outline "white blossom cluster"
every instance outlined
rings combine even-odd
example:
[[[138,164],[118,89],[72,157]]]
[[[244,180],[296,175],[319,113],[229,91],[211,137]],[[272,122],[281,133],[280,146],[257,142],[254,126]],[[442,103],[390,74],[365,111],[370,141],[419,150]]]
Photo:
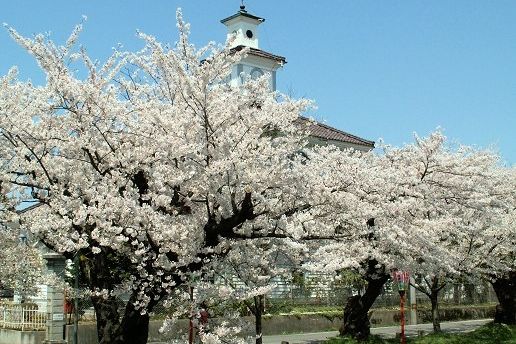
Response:
[[[494,277],[514,268],[514,210],[516,206],[516,181],[514,168],[503,167],[496,155],[488,151],[476,150],[469,147],[451,147],[441,132],[437,131],[426,138],[415,137],[415,143],[399,148],[384,146],[384,153],[380,155],[364,155],[356,162],[356,174],[349,174],[349,162],[344,166],[338,159],[349,159],[336,154],[330,159],[334,164],[324,177],[328,180],[320,189],[330,193],[334,199],[324,197],[330,201],[329,218],[346,231],[346,235],[341,238],[335,236],[322,245],[317,246],[314,262],[306,264],[308,268],[334,271],[345,268],[360,270],[364,268],[364,262],[372,260],[385,267],[387,271],[400,269],[423,275],[456,277],[477,275]],[[325,159],[331,154],[330,148],[325,148]],[[375,219],[367,224],[365,219]]]
[[[515,205],[516,175],[513,168],[502,167],[494,154],[465,147],[450,148],[440,131],[401,148],[384,147],[383,155],[308,145],[307,130],[295,122],[312,104],[308,100],[295,100],[270,91],[266,76],[234,88],[225,83],[234,65],[247,53],[212,44],[198,50],[188,41],[189,27],[178,12],[179,41],[170,49],[151,36],[139,33],[146,46],[139,52],[115,51],[104,65],[92,60],[84,50],[74,48],[82,25],[77,26],[64,46],[58,46],[42,34],[28,39],[9,27],[12,37],[35,58],[47,79],[42,87],[18,80],[16,67],[0,79],[0,212],[3,223],[16,217],[12,209],[29,200],[42,204],[23,220],[23,225],[47,246],[71,259],[79,256],[80,269],[98,303],[115,298],[114,290],[124,285],[131,293],[131,302],[142,315],[196,275],[201,280],[213,271],[233,270],[246,287],[220,286],[219,296],[244,299],[265,293],[273,287],[274,278],[288,278],[275,257],[280,251],[285,260],[298,264],[311,252],[305,268],[333,272],[347,267],[363,273],[367,262],[389,269],[406,269],[432,275],[472,273],[494,275],[515,269]],[[205,343],[216,343],[237,333],[230,325],[202,335]]]
[[[114,289],[122,285],[131,287],[135,307],[144,313],[147,306],[172,292],[187,276],[218,256],[226,254],[234,241],[270,236],[281,238],[292,236],[299,237],[301,221],[312,216],[305,213],[311,182],[303,172],[305,157],[300,151],[306,144],[306,131],[293,124],[300,114],[312,104],[306,100],[295,101],[269,91],[265,77],[236,88],[223,83],[234,65],[246,52],[234,52],[226,47],[209,46],[198,50],[188,42],[188,27],[178,15],[179,40],[173,49],[167,48],[148,35],[139,34],[147,46],[137,53],[116,51],[103,66],[91,60],[84,49],[74,50],[81,25],[76,28],[64,46],[58,46],[42,34],[28,39],[9,27],[12,37],[33,56],[47,76],[45,85],[39,86],[18,80],[16,68],[0,79],[0,150],[2,194],[5,198],[5,209],[13,208],[26,201],[38,201],[41,205],[25,219],[23,225],[47,246],[71,259],[78,255],[82,273],[88,281],[93,296],[110,299]]]
[[[37,294],[39,290],[38,285],[51,280],[54,275],[45,275],[43,272],[43,260],[38,249],[27,242],[20,242],[19,237],[19,231],[16,227],[10,226],[2,226],[0,229],[0,235],[2,238],[0,245],[0,287],[12,289],[20,299],[25,301]]]

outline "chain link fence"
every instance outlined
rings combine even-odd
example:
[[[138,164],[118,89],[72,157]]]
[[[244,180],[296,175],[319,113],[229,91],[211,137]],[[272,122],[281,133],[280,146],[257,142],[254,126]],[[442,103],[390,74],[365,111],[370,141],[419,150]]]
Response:
[[[342,309],[350,296],[356,295],[364,292],[364,284],[359,280],[338,280],[327,274],[306,273],[296,275],[290,280],[274,280],[275,287],[266,297],[266,311],[270,313],[288,313],[295,309],[317,310],[322,309]],[[441,307],[456,306],[493,305],[498,302],[496,295],[489,282],[480,280],[468,283],[449,283],[439,292],[439,303]],[[400,299],[394,282],[388,281],[384,286],[384,290],[375,302],[372,308],[377,309],[395,309],[399,307]],[[430,307],[430,300],[427,295],[412,288],[407,295],[407,301],[411,297],[410,293],[415,292],[417,307]],[[153,310],[154,317],[162,318],[171,311],[159,303]],[[242,315],[249,315],[245,307],[241,305]]]
[[[328,274],[308,273],[293,274],[291,280],[279,279],[274,281],[275,286],[266,297],[266,311],[272,313],[287,313],[299,308],[315,311],[319,309],[342,309],[350,296],[356,295],[364,292],[363,282],[356,280],[339,280]],[[448,283],[439,294],[439,303],[441,307],[456,306],[491,305],[497,303],[497,298],[489,282],[481,280],[470,283]],[[393,309],[399,306],[400,299],[395,284],[389,280],[385,285],[382,293],[375,302],[372,308],[377,309]],[[78,299],[78,314],[80,322],[88,322],[95,321],[95,314],[92,303],[89,297],[83,296]],[[155,319],[163,319],[174,311],[168,308],[161,302],[151,311],[151,317]],[[422,292],[416,290],[416,304],[420,307],[430,307],[430,298]],[[234,309],[240,310],[242,315],[250,314],[241,303],[235,301]],[[72,306],[71,311],[67,312],[67,323],[73,323],[74,312]],[[126,300],[120,300],[122,312]],[[411,298],[410,294],[415,289],[411,289],[407,295],[407,301]],[[216,309],[217,304],[211,306]],[[68,300],[73,303],[73,299]]]

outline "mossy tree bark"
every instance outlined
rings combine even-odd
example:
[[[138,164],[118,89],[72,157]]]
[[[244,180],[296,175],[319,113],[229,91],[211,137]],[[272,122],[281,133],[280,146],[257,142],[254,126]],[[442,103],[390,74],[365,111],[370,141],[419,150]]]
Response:
[[[386,273],[384,266],[378,264],[377,260],[369,260],[367,263],[367,269],[364,278],[367,282],[367,286],[363,295],[356,295],[349,298],[344,309],[344,316],[343,323],[340,329],[340,336],[350,336],[358,340],[364,340],[368,338],[370,334],[370,330],[369,311],[377,298],[383,290],[383,286],[388,280],[390,275]]]
[[[502,323],[512,325],[516,325],[516,271],[511,271],[508,275],[495,279],[492,283],[493,288],[497,296],[499,303],[496,308],[494,320],[495,323]]]
[[[432,289],[430,295],[431,305],[432,311],[431,309],[432,319],[433,331],[436,333],[442,332],[441,331],[439,312],[438,291]]]
[[[96,291],[102,290],[111,291],[120,281],[118,270],[130,266],[121,256],[114,256],[112,252],[104,248],[100,254],[81,254],[79,260],[81,277],[93,292],[91,298],[94,308],[97,321],[97,335],[99,344],[146,344],[148,340],[149,323],[150,319],[148,313],[152,311],[155,306],[163,296],[154,294],[150,291],[151,300],[147,306],[146,310],[142,315],[142,312],[134,306],[137,300],[137,291],[134,291],[126,303],[110,293],[97,295]]]

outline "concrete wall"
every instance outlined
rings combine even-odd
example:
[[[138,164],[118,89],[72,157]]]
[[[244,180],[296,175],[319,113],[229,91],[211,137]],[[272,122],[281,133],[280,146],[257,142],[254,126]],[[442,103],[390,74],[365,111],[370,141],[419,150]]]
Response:
[[[79,324],[78,331],[78,340],[80,344],[98,344],[97,334],[96,327],[96,323],[92,322],[93,323],[83,323]],[[66,325],[65,330],[65,340],[69,343],[73,343],[74,325]]]
[[[178,339],[187,334],[189,323],[188,319],[179,319],[174,325],[171,330],[165,334],[160,333],[159,330],[164,322],[160,320],[154,320],[149,323],[149,342],[164,342],[171,339]],[[78,337],[80,344],[98,344],[96,325],[95,323],[85,323],[79,325]],[[73,325],[67,325],[66,328],[65,338],[68,343],[73,343]]]
[[[171,339],[178,339],[185,335],[187,335],[189,326],[189,319],[179,319],[173,326],[170,331],[165,334],[160,333],[159,330],[163,324],[163,320],[152,320],[149,325],[149,342],[165,342]],[[98,344],[96,325],[95,323],[85,323],[79,325],[78,333],[79,343],[82,344]],[[73,343],[73,325],[67,325],[66,328],[65,338],[68,343]]]
[[[313,314],[268,316],[264,317],[263,322],[264,335],[272,335],[288,333],[304,333],[331,330],[336,330],[340,327],[342,319],[340,314],[335,314],[327,313],[325,314]],[[481,306],[477,307],[469,307],[463,308],[459,307],[447,309],[441,309],[442,321],[446,321],[472,319],[491,318],[494,313],[494,306]],[[149,327],[149,342],[164,342],[174,339],[178,339],[187,335],[189,321],[186,319],[180,319],[174,325],[168,333],[164,334],[159,333],[159,329],[162,325],[162,320],[155,320],[151,321]],[[399,311],[395,310],[374,310],[371,315],[371,321],[372,327],[391,326],[399,324]],[[79,344],[98,344],[95,323],[79,324]],[[252,335],[254,328],[254,317],[245,317],[242,319],[250,325],[243,333],[247,335]],[[72,344],[73,325],[66,325],[66,338],[68,343]],[[429,309],[422,309],[418,311],[418,318],[426,320],[430,313]],[[0,344],[16,344],[19,342],[0,342]],[[210,319],[211,324],[217,323],[217,319]]]
[[[0,344],[38,344],[42,343],[45,337],[45,331],[21,331],[5,329],[0,329]]]

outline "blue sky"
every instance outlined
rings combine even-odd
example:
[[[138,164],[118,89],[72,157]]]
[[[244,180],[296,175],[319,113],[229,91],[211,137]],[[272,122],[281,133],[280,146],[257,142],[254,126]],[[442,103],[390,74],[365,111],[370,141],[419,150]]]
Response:
[[[278,74],[278,88],[286,93],[315,100],[319,108],[314,117],[338,128],[372,140],[382,137],[388,143],[398,145],[411,141],[413,131],[424,136],[440,125],[448,137],[461,143],[483,147],[494,147],[510,165],[516,162],[516,1],[477,1],[473,0],[435,1],[352,1],[246,0],[247,10],[266,19],[260,30],[260,48],[287,57],[288,64]],[[34,1],[6,1],[1,4],[0,19],[26,35],[50,31],[54,40],[62,43],[83,14],[88,16],[80,42],[95,59],[103,60],[117,43],[121,43],[128,49],[138,49],[142,43],[134,36],[137,29],[156,36],[161,40],[172,43],[176,42],[175,13],[177,7],[182,7],[185,19],[192,24],[192,41],[200,47],[209,41],[224,42],[226,29],[218,20],[237,12],[240,0],[196,0],[110,1],[94,0],[82,1],[66,0]],[[43,78],[32,58],[12,41],[6,30],[0,30],[0,74],[5,74],[11,65],[19,65],[22,78],[30,78],[36,82],[42,82]]]

